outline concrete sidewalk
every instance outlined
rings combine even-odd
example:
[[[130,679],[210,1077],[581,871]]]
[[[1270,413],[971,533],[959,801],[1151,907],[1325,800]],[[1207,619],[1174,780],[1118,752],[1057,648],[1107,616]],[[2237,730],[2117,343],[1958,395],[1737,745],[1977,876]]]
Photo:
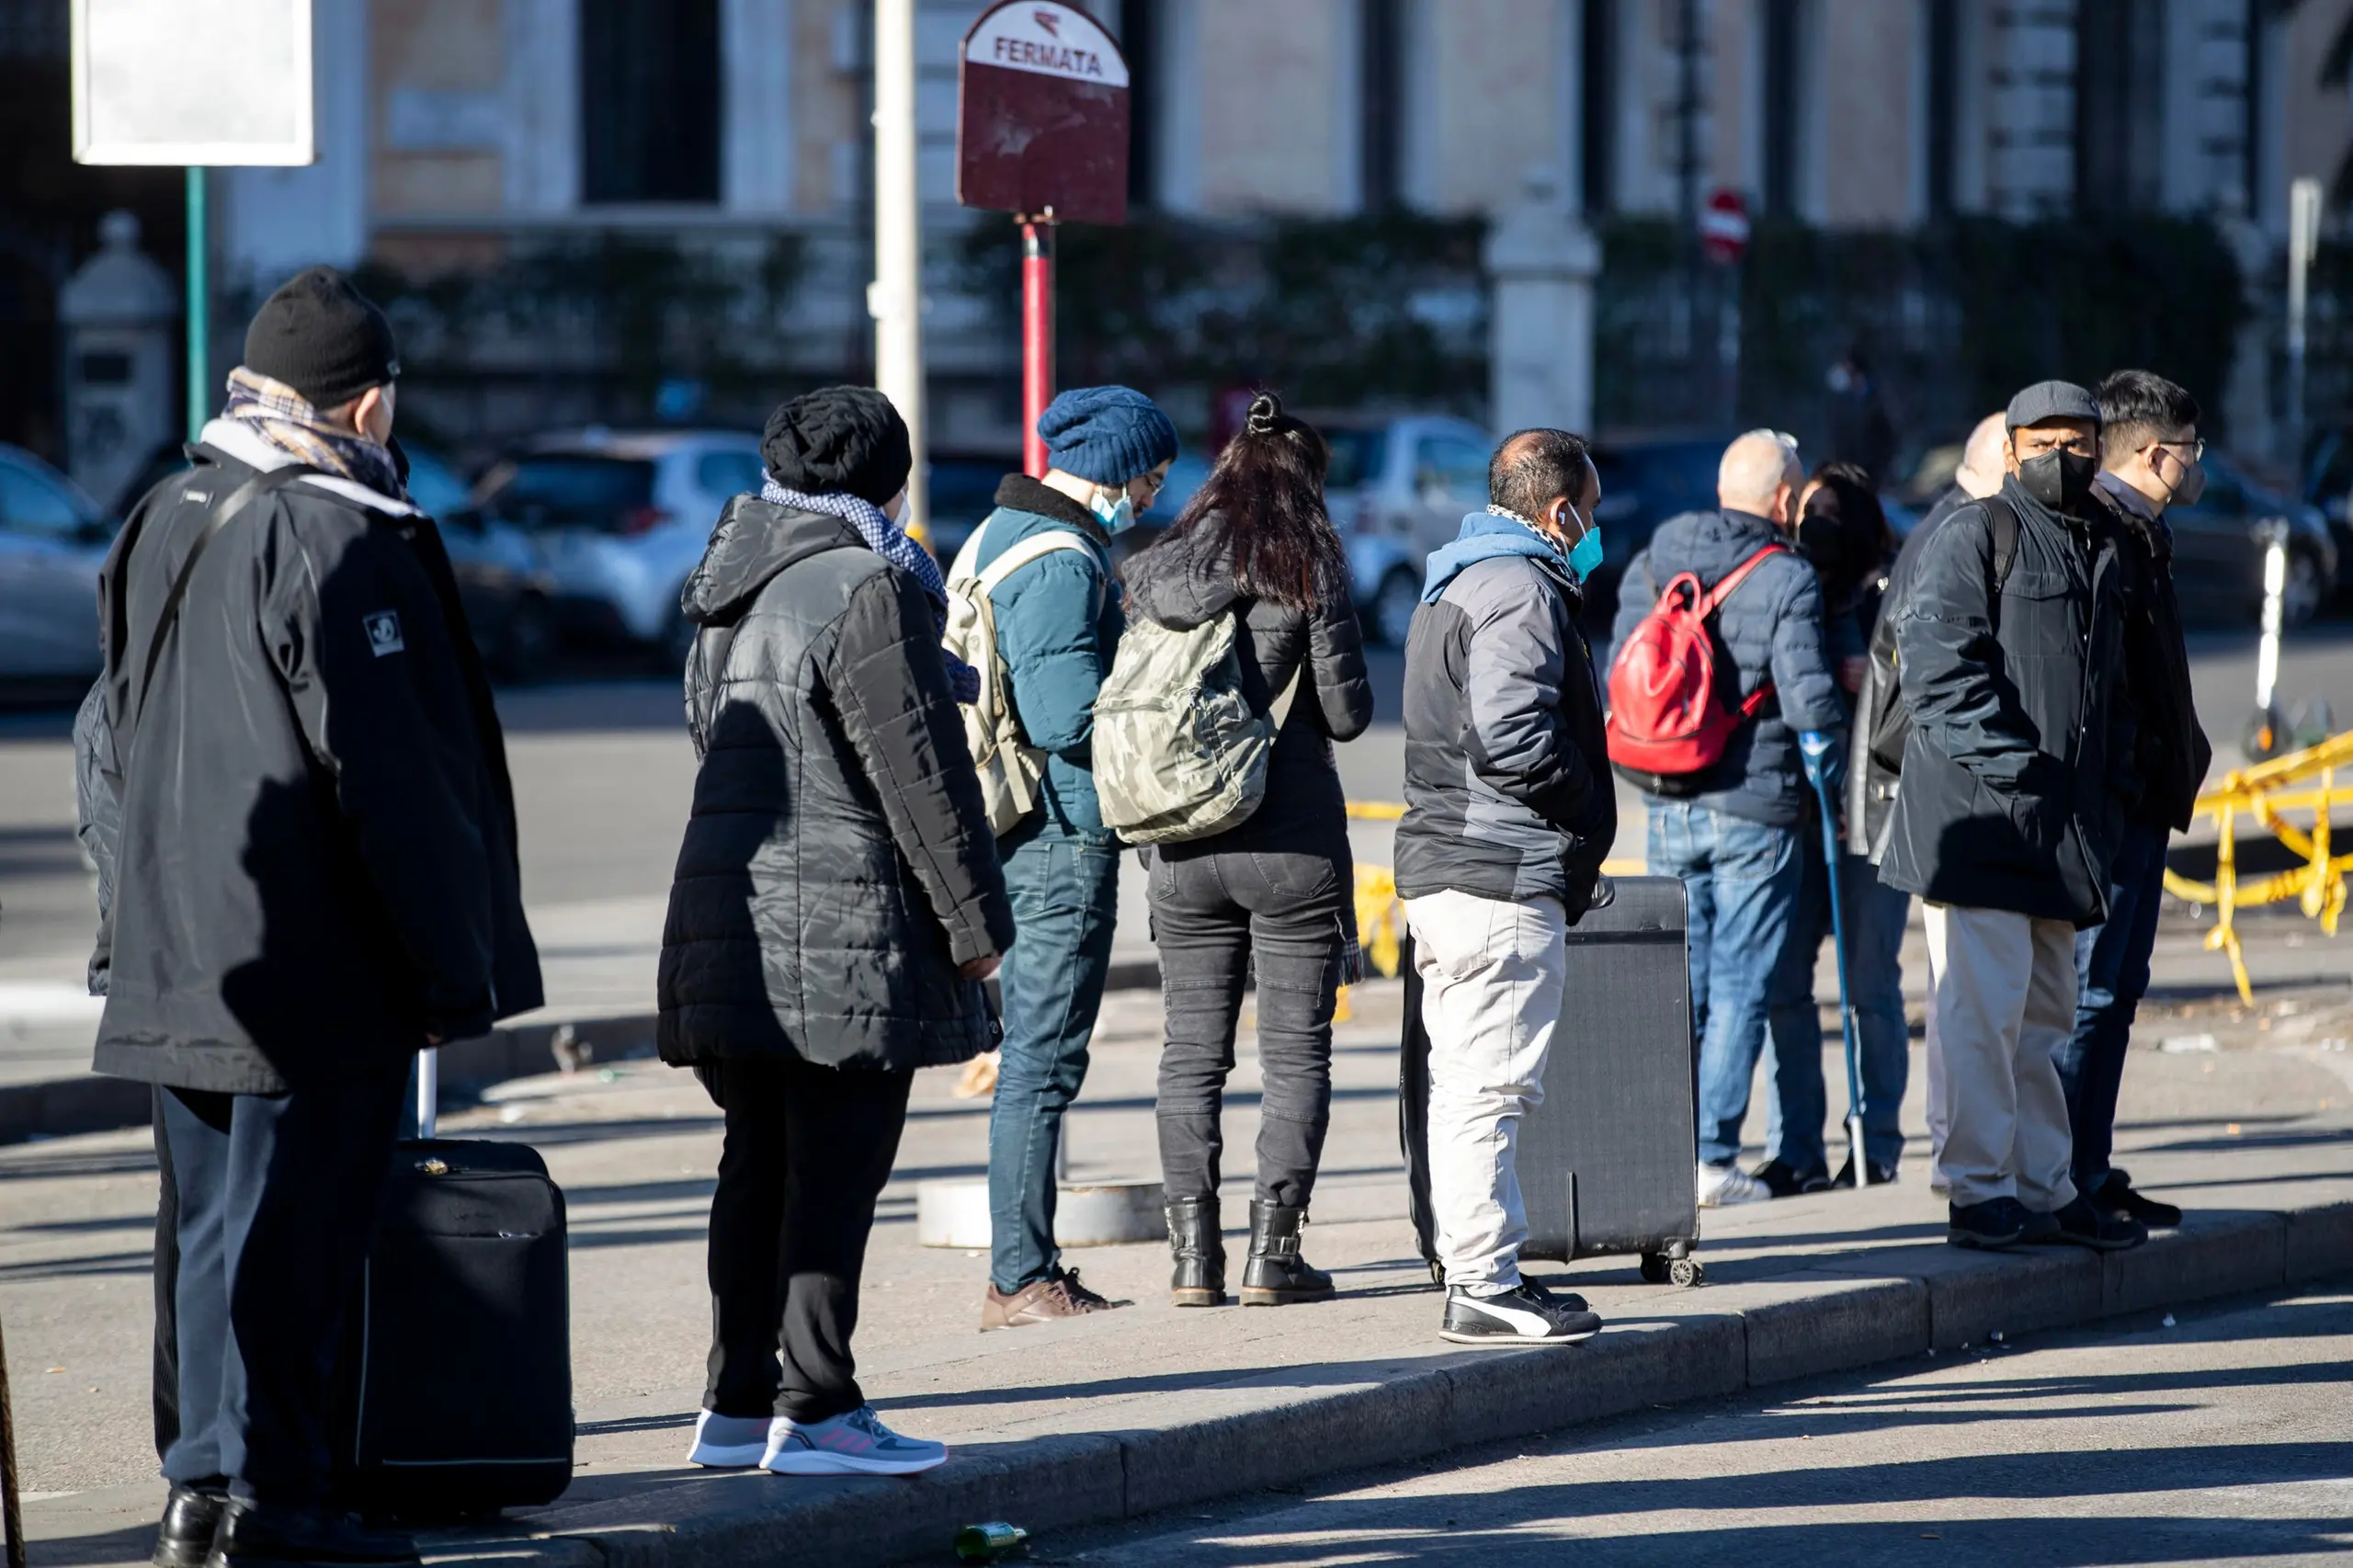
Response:
[[[2067,1249],[1987,1257],[1949,1249],[1918,1157],[1894,1187],[1820,1195],[1708,1215],[1702,1249],[1710,1283],[1693,1291],[1641,1284],[1629,1258],[1531,1270],[1587,1295],[1611,1327],[1582,1348],[1462,1351],[1435,1337],[1439,1301],[1411,1249],[1394,1144],[1395,985],[1362,988],[1336,1052],[1335,1119],[1307,1250],[1343,1283],[1338,1301],[1298,1309],[1181,1312],[1165,1306],[1165,1251],[1154,1245],[1074,1252],[1091,1284],[1139,1304],[1085,1321],[983,1336],[975,1332],[983,1261],[913,1244],[913,1183],[980,1170],[986,1108],[949,1097],[950,1072],[924,1074],[870,1256],[859,1349],[867,1392],[896,1426],[953,1444],[950,1464],[914,1482],[805,1482],[683,1469],[708,1317],[699,1275],[716,1119],[686,1076],[649,1066],[509,1085],[450,1131],[534,1142],[572,1197],[580,1472],[567,1498],[488,1530],[432,1537],[436,1561],[720,1565],[942,1561],[956,1526],[1002,1517],[1037,1530],[1135,1517],[1204,1498],[1834,1370],[2353,1269],[2353,1055],[2341,1047],[2353,1001],[2341,988],[2278,1000],[2256,1015],[2213,1001],[2154,1004],[2131,1063],[2120,1156],[2139,1180],[2192,1210],[2189,1224],[2139,1251],[2103,1258]],[[28,1225],[50,1239],[0,1251],[27,1460],[34,1486],[61,1491],[30,1506],[36,1564],[142,1561],[160,1499],[134,1419],[118,1423],[103,1466],[69,1456],[83,1368],[44,1379],[51,1317],[92,1304],[66,1225]],[[1076,1179],[1149,1174],[1157,1005],[1132,994],[1108,1009],[1073,1137]],[[1256,1119],[1256,1063],[1245,1053],[1228,1105],[1230,1221],[1241,1219]],[[136,1245],[137,1194],[105,1201],[30,1182],[11,1188],[27,1209],[113,1215]],[[135,1311],[119,1336],[106,1399],[140,1383]],[[133,1134],[39,1146],[63,1184],[80,1148],[137,1150]],[[2206,1035],[2215,1049],[2157,1050]]]

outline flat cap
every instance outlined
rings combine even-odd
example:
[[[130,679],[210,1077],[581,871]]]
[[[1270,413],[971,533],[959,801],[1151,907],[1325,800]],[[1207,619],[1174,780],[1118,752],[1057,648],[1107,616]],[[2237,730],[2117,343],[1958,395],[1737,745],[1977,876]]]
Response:
[[[2018,392],[2008,404],[2006,415],[2006,426],[2013,430],[2059,419],[2081,419],[2097,426],[2101,421],[2097,403],[2090,392],[2075,383],[2054,380],[2037,382]]]

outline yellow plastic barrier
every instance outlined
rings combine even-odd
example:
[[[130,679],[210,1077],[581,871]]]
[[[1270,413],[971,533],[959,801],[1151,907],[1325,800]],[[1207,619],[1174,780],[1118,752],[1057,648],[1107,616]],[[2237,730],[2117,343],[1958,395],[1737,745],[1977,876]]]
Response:
[[[2234,919],[2237,908],[2298,900],[2306,917],[2318,918],[2325,933],[2335,937],[2347,899],[2346,871],[2353,866],[2353,854],[2331,856],[2331,810],[2338,802],[2353,803],[2353,788],[2338,788],[2335,771],[2353,762],[2353,732],[2347,732],[2312,747],[2226,774],[2216,787],[2199,795],[2195,815],[2213,817],[2218,832],[2216,879],[2211,883],[2196,881],[2166,869],[2164,886],[2178,898],[2217,909],[2217,924],[2205,939],[2206,949],[2226,951],[2243,1003],[2254,1001]],[[2306,862],[2299,868],[2242,883],[2236,872],[2235,831],[2240,817],[2250,816]],[[2309,833],[2283,820],[2282,812],[2312,811],[2313,825]],[[2288,789],[2317,779],[2317,788]]]

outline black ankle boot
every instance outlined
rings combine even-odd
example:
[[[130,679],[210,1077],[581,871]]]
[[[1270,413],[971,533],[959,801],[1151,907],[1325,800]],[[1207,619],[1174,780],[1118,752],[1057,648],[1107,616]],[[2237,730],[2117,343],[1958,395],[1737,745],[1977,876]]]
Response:
[[[1251,1204],[1252,1239],[1240,1294],[1244,1305],[1278,1305],[1327,1299],[1335,1293],[1330,1274],[1309,1267],[1301,1256],[1301,1232],[1307,1220],[1307,1210],[1255,1202]]]
[[[1168,1202],[1165,1210],[1175,1264],[1171,1286],[1174,1305],[1181,1307],[1211,1307],[1225,1304],[1225,1255],[1221,1231],[1219,1199],[1214,1197],[1181,1199]]]

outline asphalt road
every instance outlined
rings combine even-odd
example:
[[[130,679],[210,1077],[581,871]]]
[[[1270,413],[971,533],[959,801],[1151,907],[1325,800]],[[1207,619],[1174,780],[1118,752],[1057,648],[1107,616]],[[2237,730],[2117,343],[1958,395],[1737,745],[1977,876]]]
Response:
[[[1425,1468],[1355,1476],[1285,1497],[1265,1493],[1114,1529],[1039,1541],[1032,1559],[1046,1563],[1210,1568],[1417,1563],[1540,1568],[1560,1565],[1844,1564],[2347,1563],[2353,1552],[2353,1281],[2279,1299],[2181,1310],[2170,1318],[1912,1363],[1894,1373],[1794,1383],[1776,1395],[1668,1410],[1547,1439],[1447,1457]]]

